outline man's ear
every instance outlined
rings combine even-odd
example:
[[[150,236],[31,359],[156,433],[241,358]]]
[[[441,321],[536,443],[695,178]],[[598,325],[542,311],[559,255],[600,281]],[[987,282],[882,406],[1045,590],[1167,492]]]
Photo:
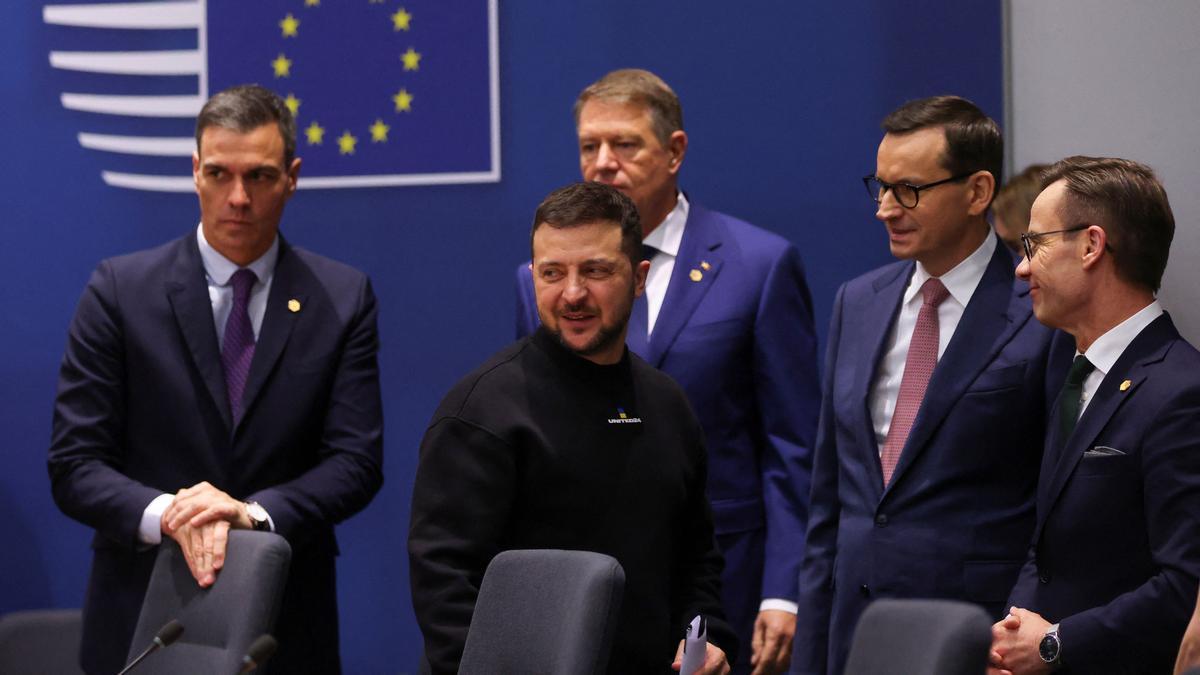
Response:
[[[967,183],[969,190],[969,202],[968,213],[973,216],[981,215],[986,212],[991,203],[996,187],[995,178],[989,171],[977,171],[967,178]]]
[[[686,133],[681,130],[676,130],[670,135],[666,148],[670,155],[668,169],[672,175],[676,175],[681,167],[687,150],[688,140]]]
[[[1107,233],[1101,226],[1091,225],[1083,233],[1086,237],[1087,241],[1082,260],[1084,269],[1090,269],[1096,266],[1108,251],[1107,246]]]
[[[197,191],[199,190],[200,172],[200,159],[197,152],[192,153],[193,177],[193,181]]]
[[[287,191],[289,196],[294,193],[297,187],[301,164],[301,158],[293,158],[291,165],[288,168],[287,172],[288,178],[288,186]]]
[[[635,297],[641,296],[644,292],[650,264],[649,260],[642,260],[634,265]]]

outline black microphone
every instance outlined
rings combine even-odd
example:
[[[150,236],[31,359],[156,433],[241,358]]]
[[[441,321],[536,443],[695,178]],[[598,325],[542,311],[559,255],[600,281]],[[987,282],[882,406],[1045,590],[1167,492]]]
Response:
[[[152,653],[159,649],[167,647],[179,638],[184,631],[183,625],[177,619],[172,619],[157,632],[151,644],[139,655],[121,671],[117,675],[124,675],[130,671]]]
[[[268,634],[263,634],[254,640],[242,660],[243,664],[239,673],[248,673],[262,666],[276,651],[278,644],[275,638]]]

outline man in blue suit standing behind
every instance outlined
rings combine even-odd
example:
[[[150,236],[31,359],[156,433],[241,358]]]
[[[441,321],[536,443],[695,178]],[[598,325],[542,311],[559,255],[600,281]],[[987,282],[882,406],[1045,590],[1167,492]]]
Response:
[[[630,349],[680,383],[703,427],[710,465],[708,486],[718,542],[726,560],[721,597],[725,612],[743,644],[751,645],[733,672],[772,673],[787,668],[794,629],[797,571],[804,544],[811,454],[818,402],[811,300],[797,249],[784,239],[742,221],[692,203],[676,184],[687,146],[679,100],[667,84],[649,71],[629,69],[611,72],[581,92],[575,107],[582,178],[611,185],[634,199],[643,222],[644,256],[651,264],[645,292],[635,303],[626,341]],[[539,324],[528,264],[518,267],[518,337],[534,332]]]
[[[1002,163],[1002,140],[998,126],[973,104],[959,97],[943,96],[908,102],[885,118],[875,173],[863,179],[886,229],[891,253],[900,260],[845,283],[835,298],[823,384],[823,402],[814,461],[809,527],[801,576],[794,672],[842,673],[858,617],[870,601],[881,597],[953,598],[978,603],[998,618],[1020,568],[1034,524],[1034,495],[1041,455],[1050,331],[1032,318],[1027,284],[1013,278],[1016,261],[985,220]]]

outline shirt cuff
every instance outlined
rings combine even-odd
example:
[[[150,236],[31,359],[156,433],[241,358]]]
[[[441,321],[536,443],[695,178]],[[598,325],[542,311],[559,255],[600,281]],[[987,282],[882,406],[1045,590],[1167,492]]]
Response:
[[[760,611],[773,610],[784,611],[793,614],[798,614],[798,603],[778,598],[769,598],[761,600]]]
[[[174,500],[174,494],[163,493],[150,502],[144,511],[138,529],[138,540],[143,544],[152,546],[160,544],[162,540],[161,519],[164,512]]]

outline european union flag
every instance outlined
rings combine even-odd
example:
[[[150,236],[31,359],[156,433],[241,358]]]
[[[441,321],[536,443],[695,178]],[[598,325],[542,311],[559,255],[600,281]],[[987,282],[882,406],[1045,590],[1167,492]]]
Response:
[[[175,130],[196,114],[207,95],[236,84],[259,83],[284,96],[298,123],[297,153],[305,162],[300,188],[439,184],[499,181],[499,146],[496,0],[188,0],[164,2],[47,5],[43,13],[46,23],[90,29],[102,51],[51,52],[51,64],[60,69],[94,74],[87,93],[63,93],[64,107],[110,117],[87,122],[93,129],[79,133],[84,148],[120,154],[117,170],[103,172],[107,183],[139,189],[192,191],[190,175],[163,175],[161,157],[190,156],[195,141]]]

